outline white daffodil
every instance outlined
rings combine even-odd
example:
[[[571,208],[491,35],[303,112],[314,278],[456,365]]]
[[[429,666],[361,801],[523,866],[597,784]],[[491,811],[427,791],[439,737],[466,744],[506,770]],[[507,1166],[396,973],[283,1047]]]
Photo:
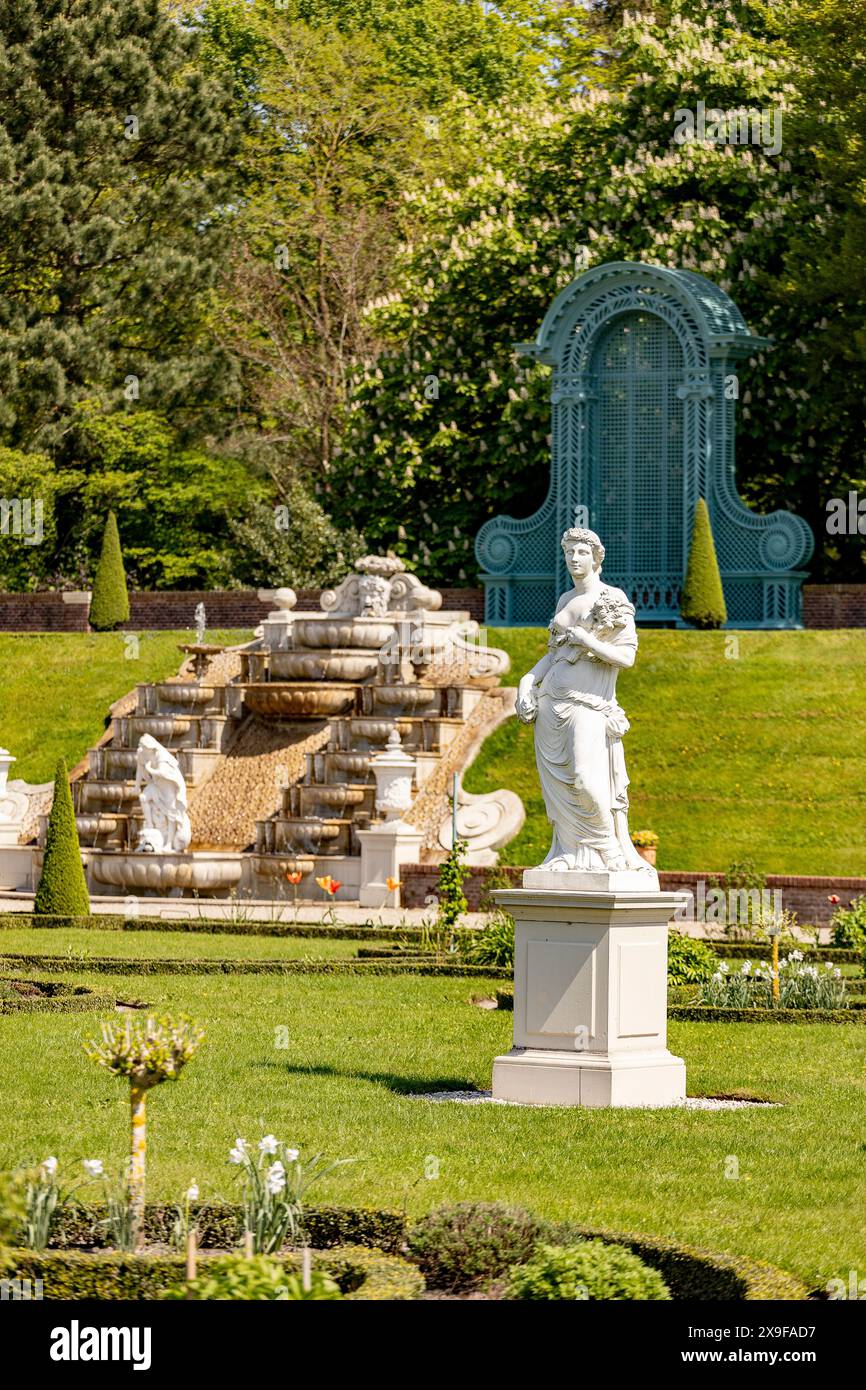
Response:
[[[93,1178],[103,1176],[104,1172],[103,1160],[98,1159],[84,1159],[83,1166],[88,1176]]]
[[[41,1167],[47,1176],[53,1177],[56,1172],[58,1166],[58,1162],[57,1158],[53,1156],[49,1156],[42,1162]]]
[[[191,1202],[199,1199],[199,1189],[196,1183],[194,1181],[188,1189],[186,1193],[186,1199]]]
[[[267,1155],[272,1155],[276,1153],[278,1148],[278,1141],[274,1135],[266,1135],[259,1141],[258,1148],[261,1153]]]
[[[236,1139],[234,1147],[230,1150],[229,1157],[230,1162],[237,1165],[242,1164],[245,1160],[247,1156],[248,1145],[245,1139],[238,1137]]]
[[[296,1162],[299,1157],[299,1150],[294,1148],[285,1148],[285,1156],[289,1162]]]
[[[269,1168],[266,1178],[266,1187],[269,1194],[274,1195],[278,1194],[285,1188],[286,1180],[285,1170],[283,1164],[278,1160]]]

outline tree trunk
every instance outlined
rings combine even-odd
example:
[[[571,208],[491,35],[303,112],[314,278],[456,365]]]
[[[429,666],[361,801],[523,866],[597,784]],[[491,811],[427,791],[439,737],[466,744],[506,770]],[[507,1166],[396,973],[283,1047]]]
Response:
[[[146,1090],[132,1082],[131,1087],[131,1152],[129,1182],[130,1219],[133,1251],[139,1253],[144,1243],[145,1173],[146,1163]]]

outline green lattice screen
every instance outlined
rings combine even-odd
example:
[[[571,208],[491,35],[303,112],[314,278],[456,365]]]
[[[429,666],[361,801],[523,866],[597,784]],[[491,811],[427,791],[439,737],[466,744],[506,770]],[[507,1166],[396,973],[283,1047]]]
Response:
[[[684,503],[682,481],[683,401],[676,396],[683,372],[683,353],[669,325],[651,314],[620,315],[600,334],[592,357],[591,376],[597,402],[591,451],[597,529],[603,537],[613,564],[607,571],[610,581],[631,592],[651,580],[668,590],[677,586],[682,572]]]

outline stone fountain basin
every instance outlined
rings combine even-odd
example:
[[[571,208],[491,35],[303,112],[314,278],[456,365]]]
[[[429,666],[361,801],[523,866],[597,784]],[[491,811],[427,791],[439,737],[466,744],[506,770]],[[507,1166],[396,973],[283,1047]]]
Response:
[[[125,718],[124,723],[132,738],[137,742],[143,735],[148,734],[160,741],[182,738],[190,732],[193,726],[190,718],[183,715],[167,714],[163,715],[130,715]]]
[[[90,864],[92,875],[97,882],[109,886],[164,894],[176,889],[209,892],[228,890],[239,883],[242,875],[242,863],[239,855],[207,852],[183,853],[149,853],[106,851],[90,851]]]
[[[282,855],[256,854],[252,856],[253,867],[256,873],[268,878],[285,879],[286,874],[290,872],[299,872],[306,877],[313,873],[315,869],[315,862],[313,858]]]
[[[294,644],[301,647],[338,649],[357,648],[377,650],[391,640],[397,622],[378,618],[350,617],[333,617],[328,614],[317,617],[296,617],[293,623]]]
[[[126,806],[137,804],[137,798],[132,783],[127,781],[113,780],[86,779],[74,784],[78,789],[75,794],[76,810],[82,814],[104,806],[120,812]]]
[[[368,687],[374,708],[416,709],[423,706],[438,705],[441,694],[441,688],[418,685],[394,684],[384,684]]]
[[[357,686],[344,684],[320,684],[312,685],[270,682],[244,686],[244,702],[252,712],[260,715],[283,718],[326,717],[350,712],[355,707]]]
[[[205,706],[213,702],[216,697],[216,690],[213,686],[201,685],[190,682],[174,682],[155,684],[154,689],[159,699],[166,704],[173,704],[183,706]]]
[[[379,663],[377,653],[352,651],[312,652],[294,651],[272,651],[269,662],[271,679],[290,680],[341,681],[356,682],[365,681],[375,674]]]
[[[396,729],[402,739],[411,732],[411,726],[408,721],[395,718],[354,717],[351,722],[352,736],[360,738],[376,744],[386,744],[391,733]]]
[[[300,784],[297,789],[302,805],[311,802],[341,809],[361,805],[368,799],[373,789],[372,784],[356,785],[348,783],[314,784]]]

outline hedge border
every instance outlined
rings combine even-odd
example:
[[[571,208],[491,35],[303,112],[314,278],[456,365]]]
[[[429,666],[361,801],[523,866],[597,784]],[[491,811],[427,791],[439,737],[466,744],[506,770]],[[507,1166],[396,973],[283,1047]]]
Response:
[[[660,1273],[675,1300],[722,1301],[760,1301],[771,1300],[800,1301],[808,1298],[810,1290],[796,1277],[766,1262],[746,1256],[730,1255],[639,1233],[619,1232],[562,1222],[555,1230],[555,1237],[596,1238],[611,1244],[619,1244],[632,1251]]]
[[[76,1013],[115,1009],[115,996],[91,990],[86,987],[53,980],[23,980],[17,977],[1,977],[18,984],[25,983],[49,988],[55,992],[50,997],[35,998],[23,996],[19,999],[0,999],[0,1015],[28,1013]]]
[[[185,1259],[176,1255],[140,1256],[104,1252],[14,1250],[13,1278],[43,1281],[43,1299],[48,1302],[93,1299],[101,1301],[154,1301],[166,1290],[182,1287],[185,1281]],[[368,1247],[338,1245],[329,1250],[313,1252],[313,1266],[332,1274],[347,1301],[401,1301],[418,1299],[426,1288],[420,1271],[405,1258]],[[298,1269],[301,1263],[296,1253],[276,1256],[287,1269]],[[199,1271],[206,1274],[208,1263],[219,1257],[216,1253],[203,1252],[199,1258]]]
[[[692,938],[702,940],[720,957],[731,959],[770,959],[772,952],[771,946],[766,943],[726,942],[702,938]],[[831,946],[817,946],[805,942],[797,944],[796,949],[801,950],[806,960],[813,959],[838,963],[860,963],[864,961],[864,953],[854,948]]]
[[[202,918],[130,918],[119,914],[91,915],[86,917],[38,915],[25,912],[0,912],[0,930],[27,929],[64,929],[130,932],[168,932],[334,939],[393,941],[398,934],[402,939],[421,940],[423,934],[420,928],[408,924],[390,927],[372,922],[368,925],[348,924],[335,926],[316,923],[270,921],[266,920],[238,921]]]
[[[803,1300],[810,1292],[798,1278],[768,1263],[750,1257],[721,1253],[642,1233],[613,1231],[574,1223],[550,1222],[551,1235],[575,1239],[596,1238],[631,1249],[661,1274],[676,1300]],[[405,1213],[393,1209],[322,1206],[309,1208],[305,1215],[307,1236],[313,1248],[337,1262],[345,1258],[355,1266],[366,1264],[368,1285],[347,1296],[359,1298],[415,1298],[423,1285],[419,1271],[406,1260],[394,1258],[404,1253],[410,1225]],[[18,1251],[17,1269],[25,1277],[46,1277],[35,1268],[38,1261],[51,1262],[55,1271],[91,1259],[111,1268],[135,1261],[135,1257],[112,1254],[100,1248],[89,1253],[69,1247],[90,1243],[103,1247],[106,1230],[99,1225],[102,1208],[63,1209],[57,1216],[50,1249],[46,1252]],[[242,1225],[242,1207],[227,1203],[210,1203],[193,1210],[202,1244],[228,1248],[239,1242]],[[148,1203],[145,1214],[145,1238],[155,1243],[167,1241],[176,1212],[172,1205]],[[161,1257],[137,1257],[150,1264]],[[395,1281],[405,1291],[393,1293]],[[170,1257],[174,1265],[183,1266],[179,1258]],[[28,1276],[22,1264],[34,1271]],[[416,1292],[408,1292],[410,1281]]]
[[[803,1024],[816,1023],[862,1025],[866,1024],[866,1003],[853,1002],[845,1009],[799,1009],[723,1008],[697,1004],[668,1006],[668,1019],[672,1021],[722,1022],[750,1022],[784,1024]]]
[[[0,953],[0,967],[37,968],[50,972],[103,973],[114,975],[346,975],[381,976],[410,974],[432,976],[511,978],[511,968],[429,961],[415,958],[407,960],[366,960],[353,958],[330,960],[195,960],[167,958],[128,958],[94,957],[79,961],[68,958],[14,953]]]
[[[305,1211],[305,1229],[309,1243],[318,1250],[339,1246],[364,1246],[395,1254],[403,1248],[406,1223],[404,1213],[386,1208],[321,1206],[309,1206]],[[85,1206],[81,1204],[63,1208],[54,1217],[49,1249],[59,1251],[85,1248],[104,1249],[107,1243],[104,1206],[98,1204]],[[241,1243],[243,1228],[243,1212],[239,1205],[221,1201],[214,1201],[192,1206],[191,1213],[203,1246],[217,1249],[228,1248]],[[144,1232],[146,1241],[152,1244],[169,1244],[177,1208],[168,1203],[147,1203],[145,1210]]]

